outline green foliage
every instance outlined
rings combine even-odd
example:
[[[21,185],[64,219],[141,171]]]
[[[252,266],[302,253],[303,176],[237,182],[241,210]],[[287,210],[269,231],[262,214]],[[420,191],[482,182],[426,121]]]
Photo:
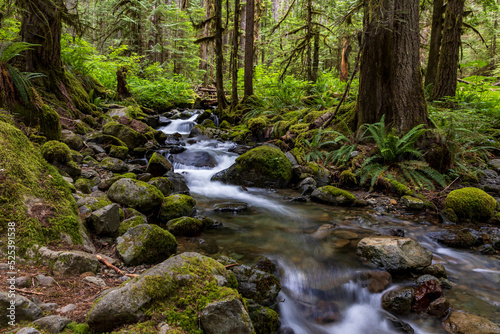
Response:
[[[357,150],[361,143],[369,137],[366,136],[367,130],[365,125],[361,126],[356,132],[352,132],[347,125],[345,127],[349,133],[345,134],[335,131],[331,132],[337,136],[333,141],[337,146],[341,146],[336,150],[334,150],[328,154],[327,160],[338,166],[345,166],[350,159],[350,156],[353,151]]]
[[[306,149],[305,158],[306,162],[312,161],[321,162],[325,160],[329,154],[321,150],[324,146],[335,144],[335,141],[327,140],[325,141],[323,136],[334,132],[332,131],[324,131],[320,127],[317,132],[310,141],[304,138],[303,145]]]
[[[363,184],[370,178],[372,188],[379,178],[383,176],[400,181],[403,181],[415,187],[426,187],[432,189],[434,188],[433,181],[437,182],[439,185],[444,186],[445,181],[443,175],[438,172],[429,166],[427,162],[415,159],[422,157],[422,153],[415,145],[417,141],[427,130],[421,125],[416,126],[401,138],[395,134],[394,128],[387,133],[385,125],[385,117],[383,116],[380,122],[368,125],[367,130],[370,134],[369,138],[373,139],[377,145],[377,150],[375,154],[365,160],[361,169],[357,170],[360,175],[360,183]]]

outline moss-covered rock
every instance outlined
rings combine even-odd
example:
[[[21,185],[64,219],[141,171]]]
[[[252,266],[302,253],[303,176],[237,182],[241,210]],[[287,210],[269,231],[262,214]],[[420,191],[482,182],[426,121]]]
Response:
[[[223,265],[210,258],[194,253],[185,253],[173,257],[148,270],[127,284],[116,289],[111,289],[95,303],[88,316],[88,322],[92,331],[110,331],[124,324],[137,322],[143,319],[145,315],[159,318],[170,324],[180,328],[189,333],[201,333],[199,326],[199,315],[206,306],[214,301],[233,296],[240,298],[238,293],[231,286],[231,274],[225,269]]]
[[[19,255],[34,244],[44,245],[50,242],[60,240],[64,234],[75,244],[82,244],[86,233],[79,217],[75,201],[72,195],[69,183],[64,180],[56,169],[45,161],[40,153],[23,133],[10,124],[0,121],[0,239],[6,236],[7,229],[9,222],[16,222],[16,243]],[[7,242],[0,241],[5,248]],[[65,152],[69,154],[69,149]]]
[[[124,220],[121,222],[118,230],[118,234],[121,235],[125,234],[129,229],[141,224],[146,224],[148,223],[146,219],[142,216],[141,215],[137,215]]]
[[[474,187],[469,187],[455,190],[449,193],[445,201],[445,207],[453,210],[459,218],[466,218],[476,220],[488,220],[493,216],[494,212],[498,205],[495,199],[482,190]]]
[[[144,145],[147,141],[146,137],[142,134],[123,124],[121,124],[115,121],[112,121],[105,124],[102,130],[103,134],[111,135],[116,137],[123,141],[130,150],[134,149],[136,147]]]
[[[315,189],[311,195],[311,199],[320,202],[333,205],[342,206],[349,206],[353,204],[356,199],[354,195],[348,191],[340,189],[336,187],[332,186],[325,186]]]
[[[156,264],[166,259],[176,252],[177,248],[177,242],[174,236],[167,231],[156,225],[144,224],[140,224],[131,228],[124,234],[117,238],[117,252],[126,265]]]
[[[192,236],[198,234],[202,230],[204,226],[203,222],[199,219],[191,217],[182,217],[176,218],[168,221],[167,226],[167,230],[175,236]]]
[[[147,165],[146,172],[151,174],[156,177],[161,176],[162,176],[169,171],[173,171],[174,169],[172,165],[169,161],[167,161],[169,160],[159,153],[155,152],[150,158]]]
[[[206,128],[210,128],[215,129],[216,127],[216,126],[213,120],[209,119],[207,119],[205,120],[200,124]]]
[[[259,117],[248,119],[247,125],[248,129],[255,135],[259,133],[259,131],[260,131],[266,128],[268,124],[268,121],[266,117],[262,116]]]
[[[278,331],[280,324],[279,317],[276,311],[264,306],[260,305],[256,303],[251,300],[247,300],[247,304],[251,320],[256,332],[260,334],[274,334]]]
[[[231,126],[229,122],[225,120],[221,122],[219,126],[220,129],[229,129]]]
[[[61,142],[57,141],[50,141],[46,143],[41,147],[41,152],[44,159],[50,163],[55,162],[64,164],[71,161],[71,151],[67,145]]]
[[[62,133],[62,140],[70,149],[78,151],[82,149],[83,147],[83,141],[81,137],[72,132],[68,130],[63,130]]]
[[[192,216],[195,212],[196,201],[190,196],[181,194],[175,194],[177,195],[172,195],[165,198],[161,206],[160,213],[160,218],[161,222],[166,223],[171,220],[177,218],[185,216]]]
[[[113,201],[128,207],[134,208],[140,211],[146,211],[158,206],[163,203],[164,196],[156,187],[144,182],[128,178],[124,178],[115,182],[109,189],[107,195]]]
[[[103,147],[104,147],[108,152],[112,145],[117,146],[126,146],[126,145],[123,141],[116,137],[111,135],[101,133],[97,133],[91,135],[87,137],[87,141],[89,144],[89,142],[97,144]]]
[[[125,146],[118,146],[112,145],[110,148],[109,152],[109,156],[112,157],[120,159],[126,159],[128,155],[128,148]]]
[[[74,185],[76,189],[80,191],[85,194],[89,194],[92,192],[91,187],[90,180],[82,178],[78,178],[80,179],[76,180]]]
[[[100,182],[98,186],[99,190],[105,191],[107,190],[117,181],[124,178],[136,179],[137,178],[136,174],[132,173],[124,173],[126,174],[116,175],[114,176],[101,182]]]
[[[108,157],[102,160],[100,164],[101,167],[110,171],[118,173],[125,172],[127,172],[129,168],[128,165],[121,160],[116,158]]]
[[[167,196],[172,195],[175,189],[175,186],[168,178],[164,177],[156,177],[151,179],[148,183],[154,186],[163,193],[164,196]]]
[[[264,145],[253,149],[245,153],[236,159],[236,163],[228,169],[218,173],[211,180],[219,180],[226,183],[248,186],[265,187],[284,188],[288,185],[292,177],[292,165],[284,153],[277,148],[268,145]]]

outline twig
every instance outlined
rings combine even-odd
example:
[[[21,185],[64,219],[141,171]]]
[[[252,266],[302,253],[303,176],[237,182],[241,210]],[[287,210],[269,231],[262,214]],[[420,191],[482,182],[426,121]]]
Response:
[[[225,265],[225,268],[231,268],[229,267],[239,266],[239,264],[238,263],[234,263],[234,264]]]
[[[438,193],[443,193],[445,191],[454,183],[461,177],[459,176],[446,187],[441,191]]]
[[[18,288],[14,288],[14,290],[19,292],[31,294],[46,296],[42,293],[36,292],[20,289]]]
[[[121,270],[115,266],[110,263],[102,257],[100,255],[96,255],[96,258],[105,265],[110,268],[114,270],[121,275],[122,275],[126,274]]]
[[[126,274],[124,275],[132,278],[134,278],[140,276],[136,274]]]

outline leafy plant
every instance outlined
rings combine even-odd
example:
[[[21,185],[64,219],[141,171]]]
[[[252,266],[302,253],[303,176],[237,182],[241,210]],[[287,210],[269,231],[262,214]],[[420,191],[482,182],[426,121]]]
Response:
[[[33,79],[44,76],[44,74],[27,72],[22,72],[11,64],[10,63],[15,57],[20,56],[23,52],[31,49],[39,45],[22,42],[0,42],[0,90],[5,91],[5,99],[12,102],[14,99],[14,87],[21,100],[25,103],[32,102],[36,93],[30,81]]]
[[[307,163],[308,162],[313,161],[320,162],[326,159],[328,155],[327,153],[321,150],[321,148],[330,145],[334,144],[334,141],[323,141],[323,135],[333,133],[333,131],[322,131],[322,128],[319,128],[315,135],[312,138],[310,142],[307,138],[303,140],[303,144],[306,149],[305,159]]]
[[[422,157],[422,151],[415,147],[416,143],[427,130],[421,125],[416,126],[402,137],[396,136],[394,128],[387,132],[385,125],[385,117],[383,116],[379,122],[367,126],[367,130],[370,134],[369,138],[374,140],[377,145],[377,153],[366,159],[358,173],[361,184],[365,183],[370,178],[372,188],[381,176],[400,181],[410,184],[415,187],[426,187],[432,189],[434,188],[433,181],[437,182],[439,185],[444,186],[445,180],[443,175],[429,166],[427,162],[418,159]]]
[[[346,165],[350,158],[353,151],[357,150],[359,145],[368,138],[366,135],[367,131],[366,126],[362,126],[356,132],[352,132],[346,124],[345,127],[349,133],[345,134],[336,131],[332,131],[332,133],[338,136],[332,141],[338,146],[340,145],[340,148],[329,153],[327,160],[338,166],[342,166]]]

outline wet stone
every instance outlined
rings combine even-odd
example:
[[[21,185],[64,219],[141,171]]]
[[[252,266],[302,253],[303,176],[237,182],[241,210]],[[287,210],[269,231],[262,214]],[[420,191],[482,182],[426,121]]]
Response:
[[[219,203],[214,206],[214,210],[216,211],[225,212],[239,212],[246,211],[248,208],[248,204],[243,202],[225,202],[223,203]]]
[[[422,312],[426,310],[431,302],[438,298],[442,296],[442,288],[436,280],[430,280],[426,281],[418,286],[415,290],[415,294],[413,308],[414,312]]]

